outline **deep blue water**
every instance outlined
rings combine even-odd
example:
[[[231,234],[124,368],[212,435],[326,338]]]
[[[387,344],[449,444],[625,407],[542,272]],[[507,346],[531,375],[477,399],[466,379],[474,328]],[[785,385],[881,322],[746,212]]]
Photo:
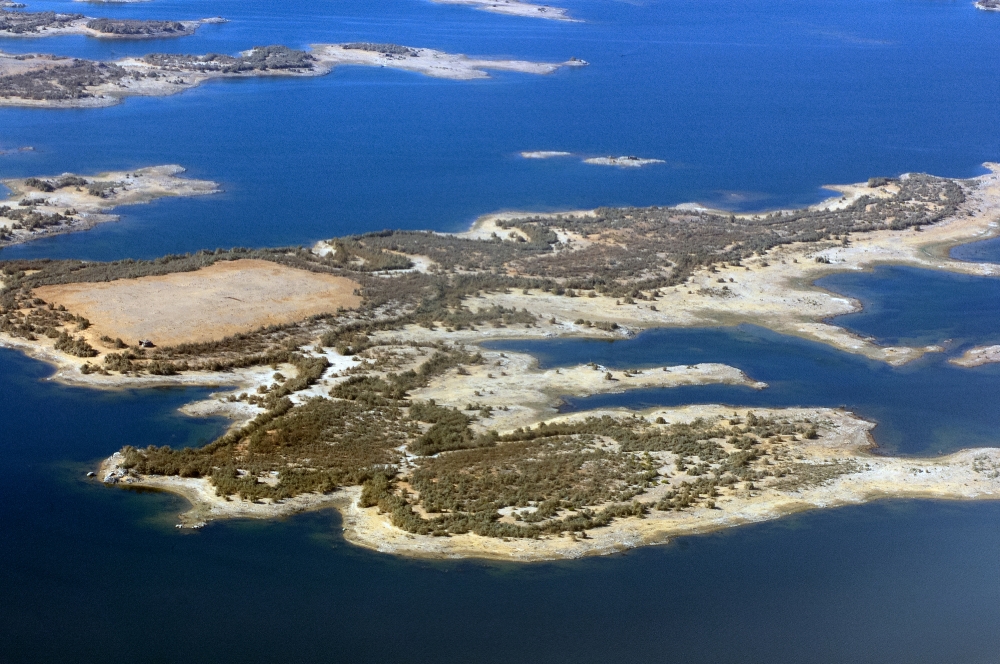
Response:
[[[10,351],[0,350],[0,402],[5,406],[0,438],[5,473],[0,488],[0,626],[0,662],[105,661],[110,657],[147,662],[442,662],[611,662],[644,660],[671,662],[992,662],[1000,645],[1000,562],[1000,504],[895,502],[809,514],[605,558],[555,564],[523,565],[410,561],[360,550],[342,541],[336,513],[322,512],[273,523],[238,522],[212,525],[196,533],[180,533],[171,526],[184,501],[169,496],[108,489],[82,476],[95,460],[124,443],[197,444],[219,432],[223,423],[181,419],[170,411],[197,394],[194,390],[100,393],[62,387],[46,381],[47,369]]]
[[[593,65],[544,77],[499,73],[490,81],[451,82],[381,69],[343,67],[325,78],[216,82],[171,98],[130,99],[118,108],[79,110],[0,109],[0,148],[32,145],[38,152],[0,157],[0,174],[7,177],[180,163],[195,177],[216,179],[226,188],[226,195],[125,209],[123,223],[5,250],[2,257],[144,257],[216,247],[301,244],[338,234],[390,228],[460,229],[480,214],[500,209],[563,209],[624,204],[670,204],[693,200],[740,209],[809,204],[826,196],[820,186],[912,171],[971,177],[999,153],[1000,51],[996,15],[972,10],[964,0],[796,0],[625,2],[570,0],[566,5],[587,23],[572,24],[513,18],[417,0],[297,0],[275,3],[217,0],[208,4],[165,0],[127,7],[40,0],[29,7],[116,16],[171,17],[227,16],[231,24],[203,26],[195,37],[149,42],[102,42],[81,37],[5,40],[0,46],[7,51],[44,51],[98,58],[163,51],[234,53],[259,43],[296,45],[347,40],[391,41],[462,52],[560,61],[576,55]],[[571,160],[523,160],[516,153],[541,149],[657,157],[669,163],[640,170],[593,167]]]
[[[333,235],[392,227],[455,230],[486,211],[704,202],[737,210],[800,205],[823,198],[821,186],[916,170],[966,178],[1000,153],[1000,16],[976,11],[964,0],[566,1],[583,25],[532,21],[411,0],[153,2],[122,7],[39,0],[28,9],[153,18],[228,17],[228,25],[202,27],[196,37],[152,42],[100,42],[76,37],[0,41],[2,50],[110,58],[150,51],[236,52],[258,44],[361,40],[388,41],[468,53],[552,60],[581,57],[593,66],[542,77],[498,73],[490,81],[448,82],[380,69],[342,68],[322,79],[220,81],[172,98],[132,99],[110,109],[53,111],[0,108],[0,150],[32,145],[37,151],[0,156],[0,178],[181,163],[192,176],[222,182],[223,195],[122,209],[123,222],[4,250],[0,257],[142,258],[214,247],[302,244]],[[44,366],[0,348],[0,651],[0,662],[58,661],[423,662],[995,662],[1000,648],[1000,504],[895,501],[807,514],[608,558],[529,566],[403,560],[358,549],[343,542],[336,513],[321,512],[273,523],[231,522],[184,534],[172,527],[185,502],[167,495],[110,490],[83,475],[123,444],[200,445],[222,432],[225,422],[183,418],[175,408],[206,393],[202,390],[91,391],[55,385]],[[920,455],[998,441],[1000,368],[955,369],[944,361],[972,344],[1000,342],[1000,281],[881,267],[871,274],[829,276],[820,285],[862,299],[865,311],[836,321],[884,343],[943,343],[948,351],[897,369],[760,329],[660,330],[615,343],[568,340],[503,346],[531,350],[546,364],[595,361],[618,367],[720,360],[772,385],[761,393],[729,386],[655,390],[568,402],[567,407],[722,402],[736,406],[843,405],[880,422],[874,434],[885,451]],[[595,168],[571,160],[531,161],[516,157],[522,149],[653,156],[669,163],[636,171]],[[963,260],[997,260],[1000,244],[987,242],[954,251]]]

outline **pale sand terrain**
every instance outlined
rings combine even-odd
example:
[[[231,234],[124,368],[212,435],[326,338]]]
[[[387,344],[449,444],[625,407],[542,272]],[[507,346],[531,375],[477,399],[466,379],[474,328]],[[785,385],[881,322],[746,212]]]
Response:
[[[460,80],[469,80],[490,78],[486,70],[509,71],[540,75],[550,74],[563,67],[579,67],[588,64],[580,60],[571,60],[561,63],[546,63],[527,61],[479,58],[422,48],[412,48],[413,55],[397,55],[359,49],[347,49],[339,44],[313,44],[310,52],[324,65],[332,67],[338,65],[357,65],[387,67],[420,73],[432,77]]]
[[[78,35],[101,39],[120,40],[151,39],[161,39],[167,37],[180,37],[193,35],[201,25],[225,23],[226,19],[216,17],[190,21],[176,21],[184,27],[174,32],[160,32],[148,34],[116,34],[103,32],[87,27],[87,23],[93,20],[93,17],[84,17],[67,23],[59,27],[43,27],[34,32],[19,33],[0,30],[0,37],[15,38],[37,38],[53,36]]]
[[[588,158],[583,160],[584,163],[592,165],[599,165],[630,168],[637,168],[654,164],[665,163],[664,160],[647,158],[641,158],[634,156],[626,156],[612,157],[602,157]]]
[[[584,164],[630,168],[638,168],[649,165],[666,163],[664,160],[651,158],[642,158],[634,156],[625,156],[583,157],[570,152],[560,151],[524,151],[519,154],[523,158],[540,160],[567,157],[578,157]]]
[[[953,364],[969,368],[979,366],[984,364],[1000,362],[1000,344],[973,348],[968,350],[959,357],[948,360]]]
[[[574,153],[562,151],[522,151],[519,156],[528,159],[546,159],[573,156]]]
[[[431,0],[436,3],[471,6],[480,10],[507,15],[573,22],[580,22],[568,16],[568,10],[564,8],[529,3],[518,0]]]
[[[375,66],[405,70],[433,77],[457,80],[489,79],[488,70],[500,70],[539,75],[551,74],[561,68],[587,66],[585,61],[572,59],[561,63],[548,63],[503,59],[473,58],[460,54],[451,54],[429,49],[414,48],[414,57],[401,56],[357,49],[345,49],[339,44],[314,44],[309,52],[315,59],[311,69],[274,69],[232,72],[189,69],[166,68],[147,62],[139,57],[124,58],[110,63],[121,67],[129,75],[112,81],[86,87],[84,96],[66,99],[35,99],[8,96],[0,98],[0,106],[21,106],[47,108],[92,108],[116,105],[128,96],[170,96],[198,86],[210,80],[225,78],[246,78],[266,76],[323,76],[339,65]],[[68,66],[73,63],[73,59],[41,54],[17,55],[0,53],[0,77],[15,74]]]
[[[60,225],[30,230],[14,228],[15,221],[0,215],[0,235],[8,234],[7,238],[0,237],[0,247],[25,242],[45,236],[88,229],[99,223],[118,220],[119,216],[106,213],[111,209],[127,205],[144,204],[164,197],[186,197],[218,193],[220,190],[216,182],[179,177],[186,170],[177,164],[142,168],[132,171],[117,171],[84,176],[88,182],[115,183],[114,187],[103,192],[103,197],[91,194],[86,186],[66,186],[47,193],[27,184],[25,179],[9,179],[0,181],[12,192],[8,198],[0,201],[0,206],[10,207],[13,211],[33,209],[47,215],[58,213],[64,215],[69,211],[76,211],[71,220]],[[45,176],[36,179],[53,182],[73,174],[66,173],[58,176]],[[25,198],[31,201],[31,205],[20,205]]]
[[[355,308],[362,299],[353,292],[359,285],[350,279],[300,270],[261,260],[221,261],[201,270],[101,283],[79,283],[41,287],[35,290],[36,295],[51,303],[60,304],[92,321],[90,336],[120,338],[132,345],[141,339],[149,339],[161,346],[210,341],[268,326],[300,321],[312,315],[335,312],[338,307]]]

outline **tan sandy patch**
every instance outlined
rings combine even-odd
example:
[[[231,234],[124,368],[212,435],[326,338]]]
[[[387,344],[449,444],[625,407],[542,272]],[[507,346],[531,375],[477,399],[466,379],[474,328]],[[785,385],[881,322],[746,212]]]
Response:
[[[45,301],[66,306],[67,310],[90,319],[93,333],[122,339],[131,344],[141,339],[149,339],[161,346],[210,341],[269,325],[295,322],[316,314],[335,312],[338,307],[351,308],[358,306],[362,299],[353,293],[358,284],[350,279],[300,270],[261,260],[239,260],[220,262],[198,271],[101,283],[82,283],[40,287],[34,292]]]

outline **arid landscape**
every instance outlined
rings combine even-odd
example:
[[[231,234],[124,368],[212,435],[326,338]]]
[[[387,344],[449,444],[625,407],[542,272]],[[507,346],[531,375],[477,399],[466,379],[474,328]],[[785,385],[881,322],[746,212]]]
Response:
[[[596,410],[561,416],[556,409],[562,397],[712,383],[768,388],[733,367],[707,364],[613,370],[596,365],[539,370],[530,356],[482,349],[482,340],[572,336],[620,339],[652,327],[754,324],[899,366],[939,347],[885,347],[823,320],[859,308],[857,303],[811,285],[824,274],[891,263],[983,275],[995,275],[998,266],[950,260],[947,247],[993,234],[1000,203],[1000,175],[994,166],[990,174],[965,182],[914,175],[834,188],[840,195],[808,209],[739,216],[690,206],[554,214],[506,213],[483,217],[465,234],[390,232],[327,240],[312,249],[208,252],[153,262],[10,264],[5,268],[2,331],[8,342],[60,364],[59,380],[107,387],[157,381],[235,386],[190,411],[228,415],[235,424],[228,434],[201,450],[128,447],[108,460],[101,473],[107,482],[174,490],[195,502],[182,526],[230,516],[268,517],[333,504],[345,513],[349,540],[382,550],[417,555],[510,557],[525,560],[599,553],[821,506],[854,503],[885,495],[978,498],[999,495],[997,450],[972,450],[937,460],[873,456],[868,423],[839,409],[771,409],[757,412],[714,406],[645,411]],[[990,348],[968,352],[967,367],[992,360]]]

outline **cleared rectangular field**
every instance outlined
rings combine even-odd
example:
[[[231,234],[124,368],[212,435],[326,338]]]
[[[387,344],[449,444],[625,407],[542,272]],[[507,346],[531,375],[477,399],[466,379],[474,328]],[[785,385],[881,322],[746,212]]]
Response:
[[[90,336],[106,335],[133,344],[142,339],[149,339],[159,346],[218,340],[233,334],[251,331],[267,325],[290,323],[318,314],[335,312],[338,307],[353,308],[360,304],[361,298],[354,294],[357,283],[346,278],[300,270],[261,260],[220,261],[198,271],[101,283],[81,283],[39,287],[34,293],[47,302],[64,305],[71,312],[91,320]]]

